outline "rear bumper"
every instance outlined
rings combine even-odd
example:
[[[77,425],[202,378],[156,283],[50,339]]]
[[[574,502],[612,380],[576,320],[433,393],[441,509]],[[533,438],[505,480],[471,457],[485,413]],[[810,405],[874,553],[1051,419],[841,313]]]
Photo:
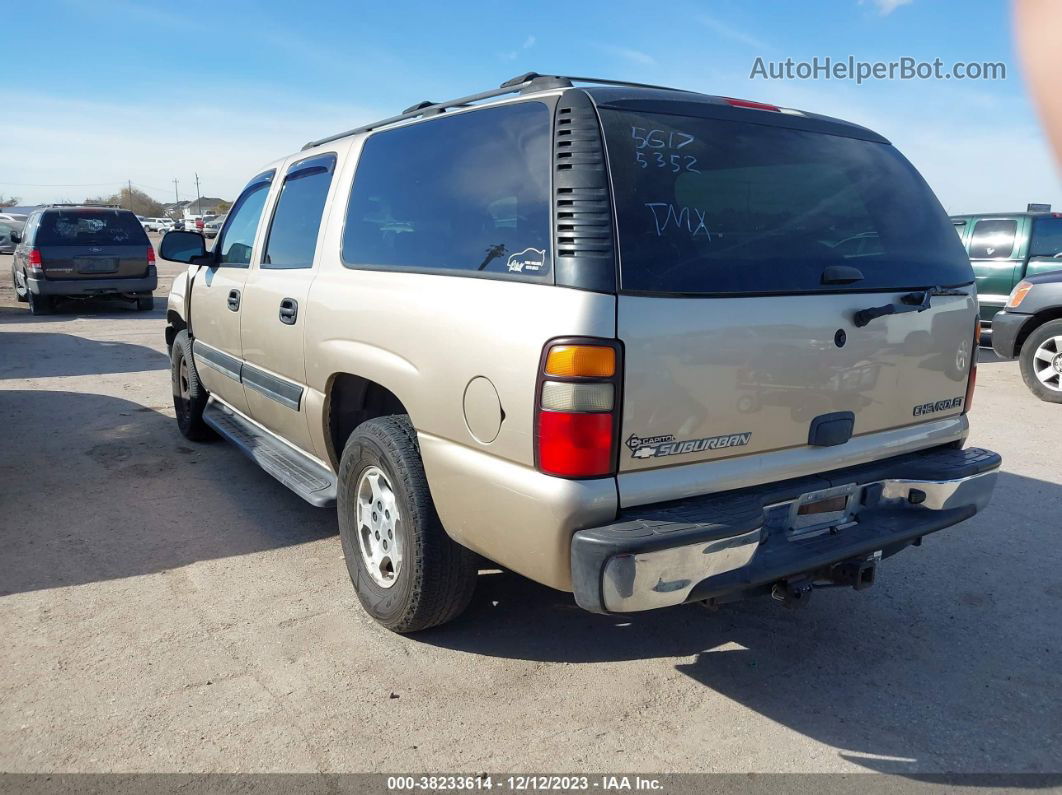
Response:
[[[1023,327],[1033,316],[1028,314],[1012,313],[1004,310],[999,312],[993,317],[991,341],[993,349],[1000,357],[1011,359],[1018,355],[1016,341]]]
[[[591,612],[633,612],[707,599],[726,601],[761,591],[794,577],[840,580],[838,565],[858,564],[873,556],[889,556],[926,535],[969,518],[985,507],[991,495],[1001,461],[999,454],[980,449],[938,448],[869,464],[755,488],[624,510],[613,524],[579,531],[572,536],[572,582],[577,604]],[[837,513],[810,517],[797,514],[801,502],[844,496],[845,508]]]
[[[28,290],[36,295],[54,295],[65,296],[82,295],[86,296],[127,293],[151,293],[157,288],[157,271],[153,266],[146,277],[114,279],[96,278],[51,280],[47,279],[27,278]]]

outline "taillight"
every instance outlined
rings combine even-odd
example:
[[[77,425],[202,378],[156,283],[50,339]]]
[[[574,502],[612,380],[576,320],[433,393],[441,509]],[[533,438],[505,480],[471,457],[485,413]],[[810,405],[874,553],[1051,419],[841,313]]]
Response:
[[[975,323],[970,369],[965,396],[963,407],[964,414],[970,410],[975,389],[977,372],[977,361],[979,349],[981,333],[981,322],[978,318]]]
[[[149,266],[154,266],[156,262],[156,256],[153,248],[150,244],[147,248],[147,261]]]
[[[31,248],[28,254],[27,264],[29,269],[39,273],[43,271],[42,259],[40,250],[36,248]]]
[[[592,339],[554,340],[546,345],[541,362],[536,399],[535,455],[538,468],[546,474],[577,478],[607,476],[615,473],[618,452],[619,410],[621,376],[621,350],[617,342]]]

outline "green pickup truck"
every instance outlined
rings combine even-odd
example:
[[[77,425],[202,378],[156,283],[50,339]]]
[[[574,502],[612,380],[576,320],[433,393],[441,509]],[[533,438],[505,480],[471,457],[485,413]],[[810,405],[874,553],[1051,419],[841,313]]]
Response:
[[[1062,213],[1051,213],[1048,206],[1043,210],[1003,213],[955,215],[951,219],[969,255],[975,274],[982,330],[990,334],[993,316],[1004,307],[1013,288],[1024,277],[1062,269]]]

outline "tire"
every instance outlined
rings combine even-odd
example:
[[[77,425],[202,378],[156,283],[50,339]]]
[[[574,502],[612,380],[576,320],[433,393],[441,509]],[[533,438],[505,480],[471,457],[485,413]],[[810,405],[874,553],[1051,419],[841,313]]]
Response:
[[[42,295],[36,294],[27,290],[27,300],[32,315],[44,315],[51,314],[54,308],[53,296]]]
[[[1034,395],[1047,402],[1062,403],[1062,320],[1054,320],[1043,324],[1033,331],[1023,344],[1019,356],[1020,369],[1026,385]]]
[[[412,633],[445,623],[461,614],[471,601],[477,578],[478,556],[448,537],[435,510],[424,472],[415,431],[406,415],[376,418],[357,427],[344,446],[338,480],[338,518],[344,557],[357,596],[365,611],[382,626],[397,633]],[[371,549],[371,535],[380,538],[374,548],[386,547],[390,556],[398,551],[401,557],[381,560],[373,575],[365,549]],[[383,498],[375,503],[380,524],[376,525],[379,535],[371,529],[368,508],[363,508],[365,535],[358,516],[359,490],[366,506],[379,496]]]
[[[154,301],[153,296],[138,296],[136,300],[136,307],[138,311],[151,311],[154,307]]]
[[[26,303],[28,300],[28,296],[29,292],[28,288],[23,288],[21,292],[20,292],[17,280],[13,269],[12,274],[14,290],[16,295],[16,300],[21,303]]]
[[[194,441],[202,441],[215,438],[216,434],[202,419],[203,411],[206,405],[209,394],[199,380],[191,350],[191,341],[187,330],[181,330],[175,337],[171,351],[171,378],[176,420],[181,433],[188,439]]]

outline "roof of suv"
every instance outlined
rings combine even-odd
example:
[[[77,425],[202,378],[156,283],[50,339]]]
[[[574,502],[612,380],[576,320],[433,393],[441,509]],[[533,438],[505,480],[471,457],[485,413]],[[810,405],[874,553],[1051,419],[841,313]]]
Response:
[[[514,94],[525,96],[541,96],[576,87],[576,83],[588,84],[581,87],[600,105],[618,103],[668,103],[669,110],[682,105],[713,105],[728,109],[737,108],[779,113],[786,116],[808,120],[810,128],[817,127],[824,131],[888,143],[886,139],[865,127],[836,118],[770,104],[707,94],[661,86],[593,78],[546,75],[530,72],[506,81],[498,88],[443,102],[423,101],[407,108],[400,114],[307,143],[302,149],[306,150],[352,135],[370,132],[411,120],[422,120],[445,113],[447,110],[489,106]]]

